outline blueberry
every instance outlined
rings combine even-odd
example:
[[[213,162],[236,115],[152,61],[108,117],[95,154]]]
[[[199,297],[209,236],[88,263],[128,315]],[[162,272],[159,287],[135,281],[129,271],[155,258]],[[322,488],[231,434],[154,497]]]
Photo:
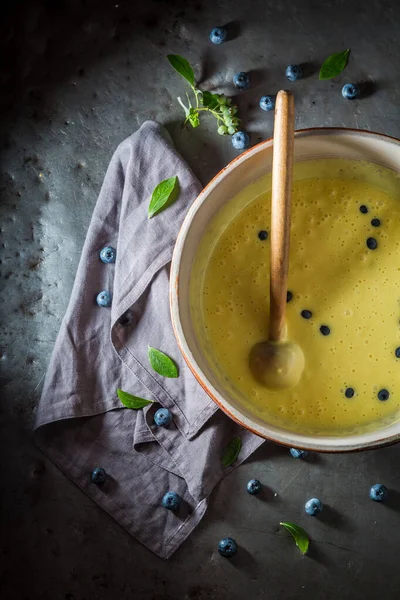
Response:
[[[305,510],[307,514],[311,516],[315,516],[322,511],[323,506],[322,502],[318,499],[317,498],[313,498],[309,500],[308,500],[305,505]]]
[[[218,545],[218,551],[221,556],[229,558],[236,554],[237,550],[237,545],[234,539],[228,537],[221,540],[220,541]]]
[[[240,72],[235,74],[233,78],[233,82],[236,88],[240,90],[244,90],[249,88],[250,84],[250,76],[248,73],[244,72]]]
[[[262,241],[266,240],[268,237],[268,232],[264,230],[260,230],[258,234],[259,239]]]
[[[124,313],[122,314],[118,321],[119,324],[124,327],[128,325],[132,322],[134,317],[133,312],[129,309]]]
[[[312,316],[312,312],[309,310],[302,310],[301,312],[301,316],[305,319],[310,319]]]
[[[261,492],[262,486],[260,481],[256,479],[251,479],[253,480],[248,481],[246,488],[247,488],[247,492],[252,495],[255,495]]]
[[[342,91],[342,95],[345,99],[349,99],[350,100],[358,98],[360,95],[360,89],[358,85],[352,83],[348,83],[343,86]]]
[[[370,490],[370,494],[369,494],[371,499],[377,502],[383,502],[387,499],[388,495],[388,491],[386,487],[382,484],[376,484],[372,486]]]
[[[359,209],[362,214],[366,214],[368,213],[368,209],[367,206],[363,205],[362,204],[359,208]]]
[[[292,292],[288,290],[287,292],[287,296],[286,301],[289,302],[292,300],[293,296]]]
[[[91,476],[91,481],[96,484],[100,485],[104,484],[107,478],[107,474],[104,468],[98,467],[97,467],[92,471]]]
[[[321,325],[320,330],[321,334],[325,336],[328,336],[330,333],[330,328],[326,325]]]
[[[377,218],[375,218],[371,220],[371,225],[375,227],[379,227],[381,223],[379,219]]]
[[[400,358],[400,347],[397,347],[395,351],[395,356],[398,358]]]
[[[163,427],[167,426],[171,423],[172,419],[172,415],[170,411],[168,409],[164,408],[159,408],[154,415],[154,423],[158,426],[163,426]]]
[[[353,388],[349,387],[347,389],[346,387],[345,394],[346,398],[352,398],[354,396],[355,392],[355,390]]]
[[[303,450],[292,448],[290,448],[289,452],[292,457],[298,459],[302,459],[307,457],[308,456],[308,452]]]
[[[381,401],[385,401],[389,399],[390,394],[388,390],[386,389],[381,389],[378,393],[378,399]]]
[[[99,255],[100,259],[103,263],[115,263],[116,257],[116,249],[110,246],[106,246],[100,251]]]
[[[295,81],[301,78],[302,78],[303,74],[302,69],[299,65],[289,65],[286,69],[285,74],[287,79],[291,81]]]
[[[262,96],[260,99],[259,104],[260,108],[265,111],[270,111],[274,110],[276,101],[276,96]]]
[[[97,295],[96,301],[99,307],[110,307],[111,305],[111,300],[112,298],[110,292],[104,290]]]
[[[234,148],[240,150],[248,148],[250,144],[250,140],[249,136],[246,132],[240,131],[239,131],[232,135],[231,141],[232,139],[232,144]]]
[[[221,44],[225,42],[227,38],[227,31],[225,27],[219,26],[214,28],[213,28],[209,36],[210,41],[214,44]]]
[[[162,501],[162,505],[163,507],[172,511],[176,511],[179,508],[181,500],[179,496],[176,492],[173,492],[169,491],[163,496]]]
[[[376,239],[371,237],[369,237],[366,242],[367,247],[371,250],[375,250],[377,248],[378,244]]]

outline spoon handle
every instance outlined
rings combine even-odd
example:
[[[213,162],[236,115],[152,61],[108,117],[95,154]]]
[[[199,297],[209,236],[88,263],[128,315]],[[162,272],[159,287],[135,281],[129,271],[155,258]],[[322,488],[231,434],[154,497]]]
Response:
[[[269,340],[278,342],[282,340],[285,334],[285,318],[289,256],[291,216],[291,207],[293,164],[294,136],[294,98],[291,92],[282,90],[278,92],[276,100],[274,128],[272,181],[271,229],[270,264],[270,311]]]

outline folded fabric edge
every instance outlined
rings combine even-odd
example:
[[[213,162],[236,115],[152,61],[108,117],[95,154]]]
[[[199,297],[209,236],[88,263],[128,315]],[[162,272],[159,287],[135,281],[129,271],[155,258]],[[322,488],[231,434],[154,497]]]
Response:
[[[139,281],[136,282],[129,292],[116,306],[112,305],[112,325],[111,329],[116,325],[121,317],[142,295],[145,291],[147,287],[155,276],[160,270],[171,262],[173,252],[174,248],[174,244],[171,244],[165,251],[154,260],[142,275]]]
[[[249,432],[244,431],[243,447],[239,458],[234,465],[226,469],[222,477],[218,475],[211,481],[205,497],[197,503],[193,511],[171,537],[163,543],[147,532],[137,523],[130,519],[120,507],[108,497],[103,494],[99,488],[94,488],[89,491],[83,482],[81,472],[65,456],[54,448],[51,444],[46,442],[40,433],[43,425],[39,425],[33,433],[35,442],[39,448],[59,469],[89,497],[102,508],[131,535],[152,552],[162,559],[167,559],[171,557],[199,523],[204,515],[208,506],[208,499],[216,484],[242,464],[266,440],[255,436]]]
[[[69,411],[64,408],[60,411],[54,411],[50,419],[45,419],[42,415],[40,409],[38,412],[33,427],[34,436],[40,428],[62,421],[85,418],[104,414],[113,410],[125,409],[117,397],[115,397],[110,404],[110,400],[98,402],[100,408],[77,414],[76,407],[71,407]]]
[[[178,548],[190,534],[200,521],[206,511],[208,504],[208,498],[205,498],[198,503],[182,524],[173,535],[164,543],[154,537],[146,531],[138,524],[128,517],[124,511],[108,497],[104,495],[98,487],[93,488],[90,492],[83,483],[79,470],[62,454],[49,444],[46,444],[40,435],[39,429],[34,432],[34,440],[39,448],[62,472],[66,476],[75,484],[90,498],[94,501],[134,538],[159,557],[163,559],[168,559]]]

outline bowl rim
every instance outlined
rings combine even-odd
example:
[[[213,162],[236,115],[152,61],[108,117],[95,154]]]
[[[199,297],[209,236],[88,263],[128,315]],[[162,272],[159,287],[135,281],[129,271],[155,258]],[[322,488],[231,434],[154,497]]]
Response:
[[[209,388],[203,378],[207,379],[200,369],[200,375],[194,365],[197,365],[186,339],[180,318],[179,307],[179,273],[183,247],[187,232],[192,221],[192,215],[196,213],[198,208],[209,194],[218,184],[236,165],[246,161],[249,157],[271,146],[273,142],[273,136],[249,148],[231,161],[217,173],[203,189],[190,206],[178,233],[174,248],[171,265],[169,295],[171,319],[175,338],[183,358],[197,381],[208,395],[224,413],[241,426],[262,438],[287,447],[294,446],[289,440],[282,437],[290,438],[290,431],[282,436],[276,436],[271,433],[267,435],[256,429],[232,413],[228,402],[222,402]],[[338,445],[324,444],[320,447],[317,437],[310,436],[316,443],[300,444],[296,441],[295,446],[302,449],[322,453],[338,453],[355,452],[380,448],[397,443],[400,439],[400,429],[399,432],[379,439],[355,443],[345,443]],[[339,127],[313,127],[295,130],[295,139],[300,137],[316,135],[344,135],[350,133],[363,137],[372,137],[400,146],[400,139],[389,135],[363,129]]]

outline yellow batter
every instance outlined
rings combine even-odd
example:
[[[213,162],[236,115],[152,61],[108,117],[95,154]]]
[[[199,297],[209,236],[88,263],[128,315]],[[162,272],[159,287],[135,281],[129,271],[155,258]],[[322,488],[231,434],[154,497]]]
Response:
[[[314,172],[322,172],[322,177],[307,177],[313,172],[308,165],[303,171],[303,177],[294,181],[290,262],[288,288],[292,296],[287,305],[288,338],[300,344],[305,356],[305,368],[299,384],[291,390],[270,391],[254,380],[248,365],[249,352],[255,343],[268,339],[270,192],[259,194],[270,185],[268,177],[243,190],[218,213],[208,230],[198,251],[192,274],[191,289],[192,314],[198,339],[205,355],[215,371],[226,377],[240,402],[273,424],[304,432],[339,435],[376,426],[377,421],[392,422],[400,417],[400,356],[400,312],[400,200],[366,181],[381,181],[383,171],[377,166],[356,167],[336,160],[316,162]],[[312,318],[304,318],[301,311],[310,311]]]

